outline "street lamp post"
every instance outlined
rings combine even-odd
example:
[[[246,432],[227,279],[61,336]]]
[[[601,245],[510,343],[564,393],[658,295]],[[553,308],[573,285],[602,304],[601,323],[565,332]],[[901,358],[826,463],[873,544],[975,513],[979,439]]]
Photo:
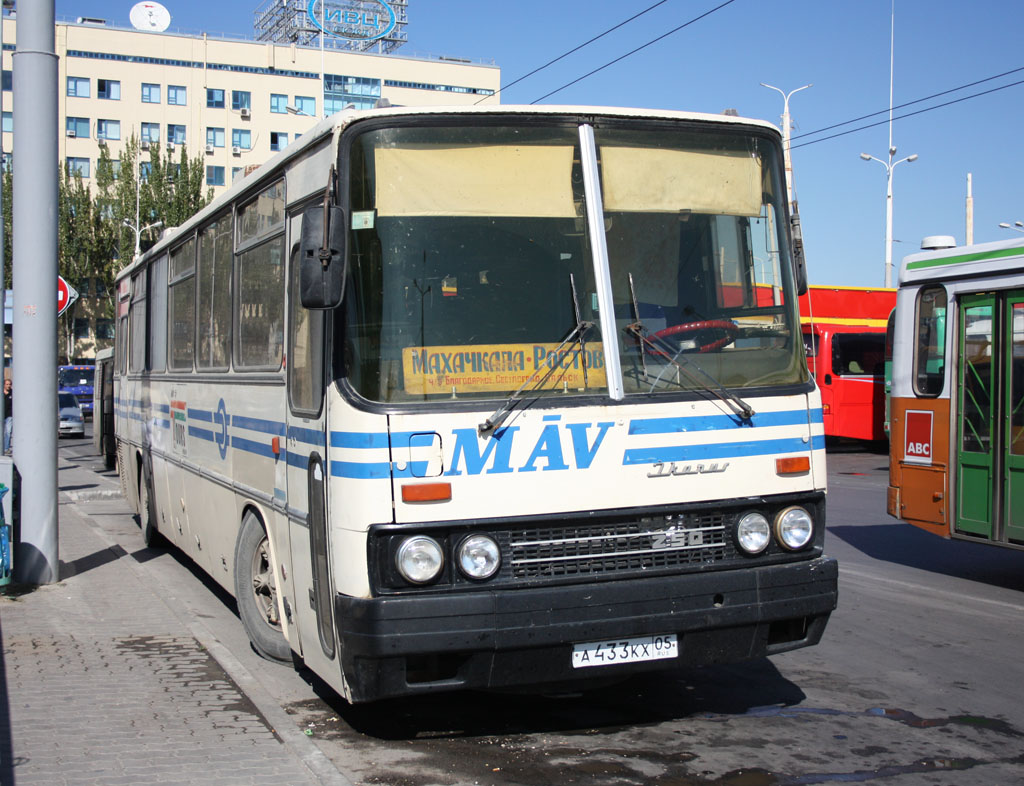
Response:
[[[893,157],[896,151],[895,146],[890,146],[889,151],[888,162],[864,153],[860,153],[860,158],[866,161],[876,161],[884,166],[887,172],[886,217],[885,252],[885,287],[890,288],[892,284],[892,254],[893,232],[893,170],[899,163],[917,161],[918,155],[914,154],[893,162]]]
[[[1018,232],[1024,233],[1024,222],[1020,221],[1015,221],[1013,225],[1006,222],[1001,222],[997,225],[1001,228],[1007,229],[1011,229]]]
[[[123,218],[123,225],[133,230],[135,234],[134,256],[138,257],[141,252],[140,242],[142,233],[148,230],[162,226],[163,221],[161,220],[140,228],[140,199],[142,176],[137,179],[135,221],[134,225],[128,218]]]
[[[791,210],[793,209],[793,183],[790,145],[791,119],[789,109],[789,99],[795,93],[813,86],[813,83],[797,88],[787,93],[777,87],[762,82],[761,85],[767,88],[775,90],[784,96],[784,111],[782,117],[782,126],[784,153],[784,164],[787,195]]]

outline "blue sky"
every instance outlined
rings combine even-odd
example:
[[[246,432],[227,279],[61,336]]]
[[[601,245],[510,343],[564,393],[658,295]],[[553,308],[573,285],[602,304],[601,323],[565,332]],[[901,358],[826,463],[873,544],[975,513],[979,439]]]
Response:
[[[886,159],[887,123],[825,141],[814,140],[888,118],[891,0],[791,0],[785,3],[734,0],[730,4],[633,55],[543,100],[545,104],[632,106],[717,113],[727,108],[779,124],[784,101],[779,93],[760,86],[763,81],[788,91],[811,82],[814,86],[792,97],[794,180],[802,214],[811,283],[867,287],[883,285],[886,170],[880,163],[860,160],[860,152]],[[997,224],[1024,219],[1023,147],[1024,83],[894,122],[893,138],[898,159],[916,153],[919,159],[896,166],[894,178],[894,261],[917,250],[924,235],[948,234],[965,243],[966,174],[973,173],[975,242],[1012,239],[1016,233]],[[491,61],[501,68],[504,85],[654,4],[657,0],[577,0],[498,2],[494,0],[409,0],[408,42],[398,53],[443,55]],[[895,0],[894,104],[898,105],[1024,67],[1020,3],[1007,0]],[[529,103],[720,5],[725,0],[668,0],[633,22],[502,93],[502,103]],[[164,0],[172,16],[171,30],[250,37],[256,2]],[[97,16],[127,27],[131,1],[56,0],[57,19]],[[1024,80],[1022,71],[897,111],[896,116]],[[881,115],[822,134],[799,136],[881,110]]]

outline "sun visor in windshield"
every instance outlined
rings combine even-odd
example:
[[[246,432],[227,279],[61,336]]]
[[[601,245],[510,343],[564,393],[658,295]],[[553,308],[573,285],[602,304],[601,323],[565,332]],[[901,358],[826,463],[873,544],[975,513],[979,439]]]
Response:
[[[688,211],[693,213],[744,216],[760,215],[762,200],[762,168],[760,159],[746,152],[701,152],[666,149],[602,146],[601,151],[604,208],[611,212],[675,212]]]
[[[576,216],[571,186],[572,146],[493,145],[441,148],[432,145],[423,147],[379,148],[374,151],[377,189],[376,206],[378,216],[474,216],[556,218],[570,218]]]

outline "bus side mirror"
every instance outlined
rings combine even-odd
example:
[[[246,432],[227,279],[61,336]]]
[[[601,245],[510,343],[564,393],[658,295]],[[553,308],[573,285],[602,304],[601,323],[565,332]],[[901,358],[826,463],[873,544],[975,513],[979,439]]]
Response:
[[[333,309],[342,304],[346,274],[345,235],[344,211],[338,207],[315,206],[303,212],[300,247],[300,301],[302,306],[308,309]]]
[[[794,200],[792,214],[790,218],[792,241],[792,256],[794,280],[798,295],[805,295],[808,289],[806,263],[798,205]]]

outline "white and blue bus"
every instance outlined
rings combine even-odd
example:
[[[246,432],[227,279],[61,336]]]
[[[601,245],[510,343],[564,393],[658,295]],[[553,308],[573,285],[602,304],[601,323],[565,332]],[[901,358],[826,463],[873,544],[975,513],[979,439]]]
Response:
[[[237,598],[240,617],[256,650],[270,658],[302,661],[351,702],[461,688],[499,688],[621,677],[640,671],[762,657],[817,643],[837,600],[837,563],[823,554],[826,474],[822,410],[805,358],[796,301],[802,275],[787,206],[780,135],[771,124],[733,117],[617,109],[506,107],[348,110],[323,121],[133,262],[118,277],[116,428],[121,483],[139,514],[147,543],[160,536],[178,547]]]

